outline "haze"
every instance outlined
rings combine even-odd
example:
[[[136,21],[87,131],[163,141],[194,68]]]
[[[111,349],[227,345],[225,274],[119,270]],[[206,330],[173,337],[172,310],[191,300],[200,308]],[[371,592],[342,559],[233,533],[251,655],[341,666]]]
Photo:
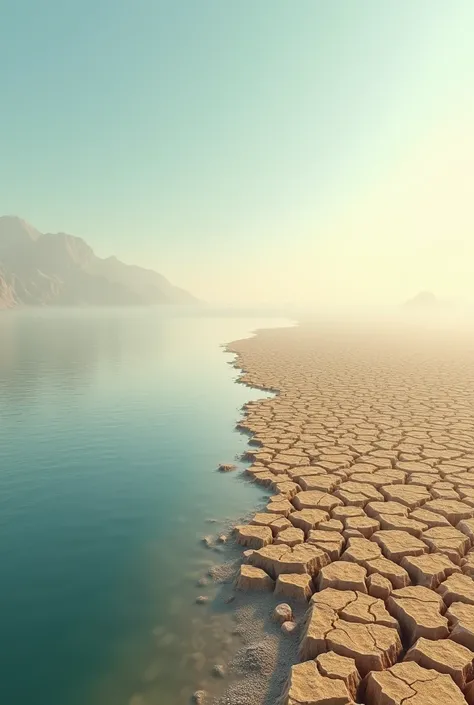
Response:
[[[474,203],[474,89],[473,3],[469,0],[384,0],[341,0],[337,2],[264,0],[177,2],[108,0],[73,4],[50,0],[46,3],[20,0],[2,6],[0,56],[2,159],[0,165],[0,214],[17,214],[45,232],[65,231],[86,239],[100,256],[116,255],[125,261],[154,268],[202,300],[240,305],[289,302],[300,305],[397,304],[421,290],[432,290],[443,300],[473,302]]]

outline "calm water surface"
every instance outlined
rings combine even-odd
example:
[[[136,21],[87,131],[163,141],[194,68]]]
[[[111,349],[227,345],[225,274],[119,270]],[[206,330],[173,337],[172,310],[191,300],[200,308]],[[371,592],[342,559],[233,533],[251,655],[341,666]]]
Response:
[[[208,669],[201,660],[210,621],[195,603],[196,581],[220,555],[201,546],[200,537],[218,531],[222,524],[209,524],[210,517],[223,522],[249,512],[264,495],[236,474],[222,475],[213,471],[219,461],[229,462],[246,448],[246,438],[233,430],[244,401],[264,395],[231,382],[237,376],[220,344],[249,335],[256,328],[288,324],[284,320],[217,315],[202,316],[137,310],[133,311],[29,311],[1,313],[0,320],[0,606],[3,646],[0,662],[0,702],[15,705],[174,705],[183,701],[199,670]]]

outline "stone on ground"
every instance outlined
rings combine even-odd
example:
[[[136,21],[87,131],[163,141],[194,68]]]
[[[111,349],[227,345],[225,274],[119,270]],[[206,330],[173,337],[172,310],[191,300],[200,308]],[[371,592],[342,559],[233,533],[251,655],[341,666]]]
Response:
[[[289,622],[293,621],[293,613],[291,607],[286,603],[281,603],[275,607],[272,617],[273,621],[283,624],[285,622]]]
[[[281,627],[281,631],[286,635],[291,635],[297,628],[297,624],[291,621],[287,621],[282,623]]]

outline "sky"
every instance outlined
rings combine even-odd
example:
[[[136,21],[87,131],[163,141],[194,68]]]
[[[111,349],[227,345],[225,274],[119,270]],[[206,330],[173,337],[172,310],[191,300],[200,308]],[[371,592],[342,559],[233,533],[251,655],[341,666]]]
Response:
[[[99,256],[115,255],[128,262],[151,267],[208,302],[241,304],[374,302],[397,303],[427,288],[443,298],[474,301],[474,3],[470,0],[203,0],[0,0],[0,214],[21,216],[43,232],[67,232],[85,238]]]

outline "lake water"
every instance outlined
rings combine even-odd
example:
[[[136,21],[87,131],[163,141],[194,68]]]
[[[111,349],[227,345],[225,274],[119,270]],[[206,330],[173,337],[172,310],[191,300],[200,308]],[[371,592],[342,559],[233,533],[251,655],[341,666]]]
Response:
[[[49,310],[5,312],[0,315],[0,594],[2,657],[0,661],[0,702],[17,705],[175,705],[183,702],[200,672],[203,678],[209,666],[202,658],[214,633],[196,601],[196,580],[223,556],[202,546],[201,536],[220,531],[227,519],[238,519],[263,499],[263,493],[239,475],[214,472],[218,462],[230,462],[245,450],[247,438],[233,430],[244,402],[264,395],[232,382],[238,374],[219,345],[246,336],[257,328],[288,324],[284,320],[207,312],[203,315],[140,309],[121,311],[83,311]]]

